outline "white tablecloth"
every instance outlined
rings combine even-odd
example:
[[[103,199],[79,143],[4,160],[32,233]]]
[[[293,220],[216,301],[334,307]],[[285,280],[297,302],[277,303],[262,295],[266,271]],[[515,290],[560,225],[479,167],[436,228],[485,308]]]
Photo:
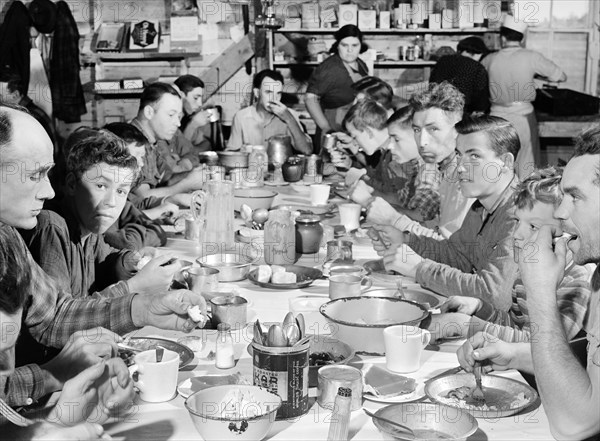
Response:
[[[165,403],[146,403],[138,399],[133,413],[123,421],[107,426],[108,432],[115,437],[124,437],[128,439],[163,440],[196,440],[200,438],[184,406],[184,399],[179,396]],[[283,291],[263,289],[245,280],[237,283],[221,283],[220,290],[226,291],[233,289],[250,301],[248,320],[253,322],[257,316],[262,322],[281,321],[289,309],[289,300],[301,295],[317,295],[327,302],[328,280],[318,280],[305,289]],[[552,440],[547,417],[541,405],[526,412],[511,417],[490,419],[478,418],[479,430],[468,440]],[[205,343],[204,351],[196,354],[194,361],[180,372],[180,381],[197,375],[241,373],[248,378],[252,379],[252,360],[247,351],[247,347],[252,339],[251,327],[232,332],[237,363],[235,368],[228,370],[217,369],[205,356],[215,345],[216,330],[194,330],[191,335],[200,336]],[[310,389],[311,405],[308,413],[295,421],[276,421],[266,440],[326,440],[331,412],[320,407],[316,402],[316,389]],[[462,341],[429,347],[424,353],[421,370],[411,375],[420,382],[457,365],[455,352]],[[368,416],[361,411],[356,411],[351,414],[350,438],[354,440],[379,440],[383,438]],[[195,261],[202,247],[180,237],[169,239],[166,249],[176,252],[182,258]],[[290,186],[281,188],[274,205],[285,202],[306,203],[307,195],[296,192]],[[148,327],[131,334],[135,336],[150,336],[177,340],[184,334]],[[360,262],[378,257],[367,242],[354,243],[354,258]],[[359,356],[354,358],[351,364],[359,369],[369,363],[385,367],[385,357]],[[324,257],[324,248],[317,256],[303,256],[297,264],[308,266],[320,265]],[[365,400],[362,406],[373,411],[386,405]],[[516,370],[497,374],[524,381]],[[335,225],[337,218],[326,221]]]

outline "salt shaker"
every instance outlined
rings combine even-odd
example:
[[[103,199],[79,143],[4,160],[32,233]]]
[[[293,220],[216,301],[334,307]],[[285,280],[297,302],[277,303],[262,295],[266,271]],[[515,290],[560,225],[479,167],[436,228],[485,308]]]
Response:
[[[215,367],[222,369],[228,369],[235,366],[234,352],[233,341],[230,330],[230,325],[225,323],[220,323],[217,327],[218,332],[216,344]]]
[[[339,387],[337,395],[334,402],[334,406],[331,418],[327,441],[347,441],[348,437],[350,417],[352,401],[352,389],[345,387]]]

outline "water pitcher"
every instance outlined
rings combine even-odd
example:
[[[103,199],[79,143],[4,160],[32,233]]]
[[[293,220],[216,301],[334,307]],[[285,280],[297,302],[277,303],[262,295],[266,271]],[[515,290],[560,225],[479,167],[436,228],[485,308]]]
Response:
[[[220,247],[231,247],[234,243],[234,228],[233,224],[234,218],[234,183],[230,181],[219,181],[214,180],[206,182],[202,190],[197,191],[192,194],[192,200],[191,204],[192,212],[195,218],[200,220],[200,236],[199,240],[202,245],[215,244]]]

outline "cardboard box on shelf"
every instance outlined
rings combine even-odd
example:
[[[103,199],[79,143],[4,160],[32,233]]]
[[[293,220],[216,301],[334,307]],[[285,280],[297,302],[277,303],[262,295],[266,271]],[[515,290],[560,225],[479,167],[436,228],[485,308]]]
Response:
[[[358,10],[358,25],[359,29],[363,30],[368,29],[376,29],[377,25],[377,15],[375,10]]]
[[[380,11],[379,16],[379,28],[382,29],[390,29],[391,23],[391,12],[389,11]]]
[[[344,5],[339,5],[338,24],[340,28],[348,24],[358,25],[358,9],[357,5],[351,4],[342,4]]]

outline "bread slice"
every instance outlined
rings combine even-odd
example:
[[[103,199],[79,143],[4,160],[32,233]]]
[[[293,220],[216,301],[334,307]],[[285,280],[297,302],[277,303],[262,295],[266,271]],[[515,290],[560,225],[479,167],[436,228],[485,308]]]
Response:
[[[364,391],[381,398],[389,398],[401,395],[409,394],[414,392],[416,388],[416,380],[391,372],[386,369],[371,364],[363,373]]]
[[[270,266],[268,265],[259,265],[257,274],[257,278],[258,282],[265,283],[269,283],[270,280],[272,275],[272,270]]]
[[[271,280],[273,284],[293,284],[297,282],[297,279],[296,274],[288,272],[283,271],[283,272],[279,271],[274,273],[273,272],[272,279],[273,280]]]

